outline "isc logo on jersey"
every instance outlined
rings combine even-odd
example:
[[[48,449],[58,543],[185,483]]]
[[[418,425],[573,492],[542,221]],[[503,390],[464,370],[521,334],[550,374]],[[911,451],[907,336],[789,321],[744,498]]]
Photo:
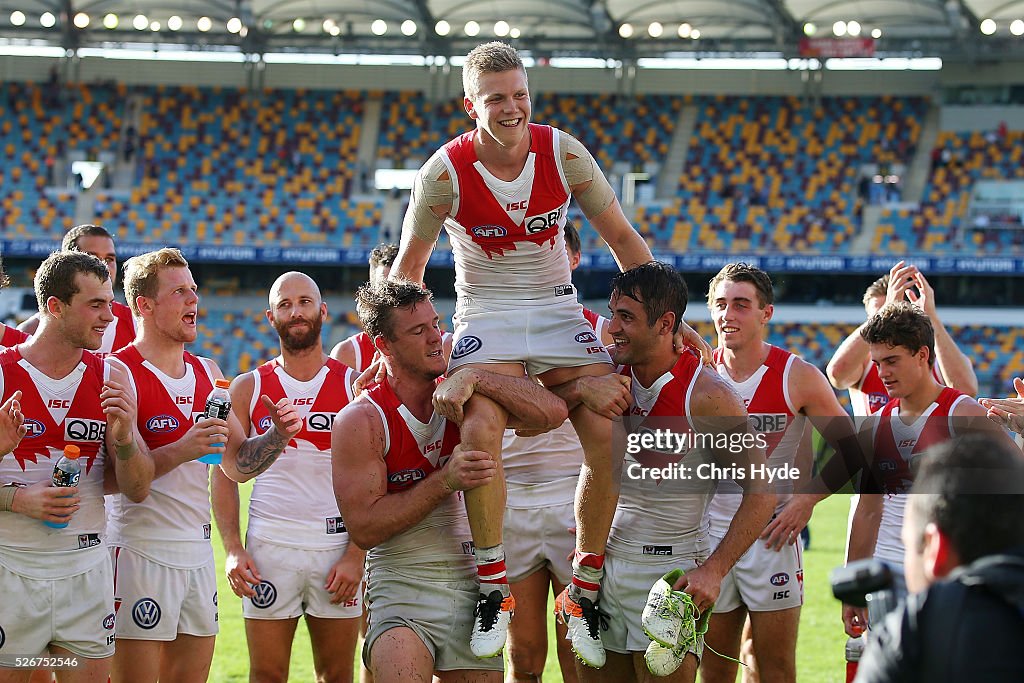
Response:
[[[160,415],[151,417],[146,424],[147,430],[154,433],[166,433],[176,431],[180,424],[176,417],[169,415]]]
[[[557,210],[534,216],[527,217],[524,222],[527,233],[534,234],[559,226],[562,222],[563,213],[564,207],[559,207]]]
[[[106,425],[105,421],[80,418],[73,418],[65,420],[65,441],[104,441]]]

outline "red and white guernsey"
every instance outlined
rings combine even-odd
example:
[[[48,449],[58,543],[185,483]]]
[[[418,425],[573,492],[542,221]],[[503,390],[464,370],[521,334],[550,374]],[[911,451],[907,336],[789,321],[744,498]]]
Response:
[[[790,371],[796,358],[791,352],[772,345],[764,362],[749,378],[742,382],[733,380],[724,362],[724,350],[718,347],[714,352],[714,360],[717,371],[742,398],[749,417],[751,430],[763,434],[766,445],[767,462],[770,469],[777,470],[794,464],[805,424],[803,420],[795,420],[798,411],[793,407],[789,392]],[[721,481],[709,510],[712,534],[718,538],[724,537],[742,501],[742,489],[734,479]],[[793,483],[787,479],[774,482],[771,491],[777,494],[776,513],[789,501]]]
[[[873,471],[881,478],[884,491],[882,516],[874,553],[876,558],[902,567],[904,559],[904,547],[901,534],[906,498],[914,480],[911,471],[911,460],[930,447],[949,440],[956,434],[952,417],[955,408],[969,397],[955,389],[944,387],[934,403],[908,425],[900,417],[900,399],[892,399],[878,412],[878,420],[873,426],[874,462]]]
[[[458,427],[434,412],[428,423],[420,422],[399,400],[386,379],[367,390],[365,397],[377,409],[383,424],[385,440],[384,446],[388,494],[406,490],[442,467],[447,461],[460,440]],[[469,578],[475,576],[475,563],[470,532],[461,491],[449,496],[417,524],[368,551],[368,565],[371,571],[376,567],[405,567],[434,564],[447,573]]]
[[[355,358],[355,363],[352,369],[360,373],[368,368],[376,352],[376,349],[371,338],[364,331],[349,337],[342,343],[348,343],[352,346]]]
[[[130,307],[115,300],[112,304],[112,312],[115,318],[106,329],[104,333],[100,348],[96,353],[101,358],[120,350],[135,340],[136,334],[136,328]]]
[[[15,450],[0,461],[0,482],[27,485],[49,480],[66,444],[74,444],[80,447],[82,470],[78,486],[81,506],[64,529],[50,529],[38,520],[10,512],[0,512],[0,551],[63,552],[101,546],[104,528],[103,485],[106,421],[99,399],[106,371],[103,361],[88,351],[83,351],[81,360],[69,374],[59,379],[49,378],[21,356],[18,346],[0,351],[0,404],[18,390],[22,390],[21,407],[28,431]],[[9,553],[0,552],[0,563],[13,563]],[[74,561],[70,560],[62,569],[68,569]]]
[[[513,429],[506,429],[503,436],[502,451],[502,466],[507,483],[527,488],[510,488],[508,507],[536,507],[556,504],[565,502],[563,481],[571,479],[569,485],[573,491],[584,459],[582,445],[571,423],[568,419],[558,428],[537,436],[519,438]],[[608,322],[606,318],[584,307],[584,316],[597,333],[599,340]],[[521,494],[525,496],[523,500],[513,499]]]
[[[523,172],[513,181],[504,181],[491,174],[478,159],[472,142],[477,131],[470,131],[450,141],[438,153],[448,170],[453,182],[454,200],[445,227],[451,240],[456,267],[456,290],[459,297],[520,301],[543,300],[573,292],[563,288],[570,283],[570,270],[563,234],[570,194],[558,151],[560,130],[531,123],[529,129],[531,145]]]
[[[152,482],[149,495],[142,503],[134,503],[123,495],[116,496],[110,522],[111,545],[126,547],[158,563],[173,567],[188,568],[203,566],[212,556],[208,465],[194,460],[182,464]],[[172,378],[143,358],[133,344],[113,354],[113,362],[120,362],[126,367],[138,401],[137,425],[140,434],[151,451],[179,440],[188,432],[195,420],[201,418],[206,400],[213,387],[213,378],[205,360],[184,351],[185,373],[181,378]]]
[[[8,348],[24,342],[28,339],[29,335],[5,324],[0,324],[0,347]]]
[[[712,453],[700,443],[693,443],[690,448],[643,449],[633,454],[627,447],[623,465],[621,491],[608,541],[609,553],[691,558],[704,556],[709,550],[706,510],[715,489],[716,482],[709,469],[714,460]],[[691,433],[690,417],[692,396],[701,368],[700,358],[689,350],[681,355],[673,368],[660,377],[649,387],[643,387],[633,374],[630,366],[621,366],[619,372],[632,378],[631,391],[634,404],[626,421],[632,435],[667,429],[678,435]],[[679,473],[684,466],[687,474]]]
[[[356,372],[333,359],[329,359],[311,380],[301,381],[292,378],[276,359],[263,364],[251,373],[255,379],[249,408],[250,428],[249,436],[258,436],[273,428],[272,419],[259,397],[264,394],[274,403],[288,397],[303,421],[302,426],[270,468],[256,477],[250,499],[248,534],[274,544],[306,549],[335,549],[347,546],[348,538],[337,504],[332,484],[331,432],[335,415],[353,399],[350,387]]]

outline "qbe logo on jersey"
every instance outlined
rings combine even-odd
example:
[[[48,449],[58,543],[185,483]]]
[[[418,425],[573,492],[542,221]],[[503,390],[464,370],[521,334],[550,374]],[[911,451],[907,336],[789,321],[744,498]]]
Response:
[[[146,597],[137,601],[133,607],[132,612],[132,618],[136,625],[145,630],[150,630],[157,626],[161,617],[161,610],[157,602],[151,598]]]
[[[322,412],[309,412],[305,419],[307,430],[311,432],[331,432],[335,415],[334,413]]]
[[[72,418],[64,420],[65,432],[64,437],[66,441],[86,441],[99,442],[104,440],[106,425],[106,421],[80,418]]]
[[[251,597],[251,601],[254,606],[258,608],[264,609],[273,605],[276,600],[277,594],[276,587],[270,582],[264,581],[254,587],[255,595]]]
[[[565,207],[563,206],[555,210],[538,215],[527,217],[524,222],[525,227],[528,234],[534,234],[542,232],[546,230],[560,226],[564,221],[564,213]]]

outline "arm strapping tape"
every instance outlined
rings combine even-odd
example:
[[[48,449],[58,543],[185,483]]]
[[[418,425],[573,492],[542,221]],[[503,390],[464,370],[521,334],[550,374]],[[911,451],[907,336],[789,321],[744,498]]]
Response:
[[[562,161],[563,170],[570,188],[589,182],[589,186],[584,191],[574,195],[585,216],[591,218],[598,215],[615,201],[614,191],[593,157],[583,144],[570,135],[560,131],[559,137],[559,151]]]
[[[403,221],[403,232],[407,231],[422,240],[431,244],[437,241],[443,226],[443,220],[436,215],[431,207],[440,206],[450,207],[454,200],[453,182],[450,177],[440,178],[447,175],[447,168],[439,155],[435,153],[416,175],[411,193],[410,204]]]

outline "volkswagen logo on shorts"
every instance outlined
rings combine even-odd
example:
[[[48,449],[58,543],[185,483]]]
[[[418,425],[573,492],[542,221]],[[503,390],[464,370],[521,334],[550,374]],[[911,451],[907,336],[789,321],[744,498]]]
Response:
[[[272,418],[269,416],[264,416],[259,423],[259,429],[261,432],[265,432],[269,430],[272,424]]]
[[[102,623],[104,629],[109,630],[113,629],[115,624],[115,614],[111,613],[105,617]]]
[[[478,337],[472,336],[464,336],[453,347],[451,355],[452,359],[459,359],[478,351],[482,346],[482,342]]]
[[[782,586],[786,585],[789,581],[789,574],[782,572],[774,574],[770,578],[770,583],[774,586]]]
[[[161,616],[161,610],[158,604],[152,599],[147,597],[141,599],[134,604],[132,611],[132,617],[136,625],[143,629],[148,630],[152,629],[159,623]]]
[[[6,638],[5,632],[4,631],[2,627],[0,627],[0,648],[2,648],[5,642]]]
[[[277,595],[276,589],[272,583],[264,581],[254,587],[255,594],[251,599],[252,604],[258,608],[267,608],[275,603]]]
[[[592,343],[597,341],[597,336],[592,332],[585,332],[575,335],[575,341],[582,344]]]
[[[151,417],[147,422],[145,427],[150,431],[156,433],[165,433],[175,431],[179,426],[179,422],[177,418],[169,415],[159,415]]]

